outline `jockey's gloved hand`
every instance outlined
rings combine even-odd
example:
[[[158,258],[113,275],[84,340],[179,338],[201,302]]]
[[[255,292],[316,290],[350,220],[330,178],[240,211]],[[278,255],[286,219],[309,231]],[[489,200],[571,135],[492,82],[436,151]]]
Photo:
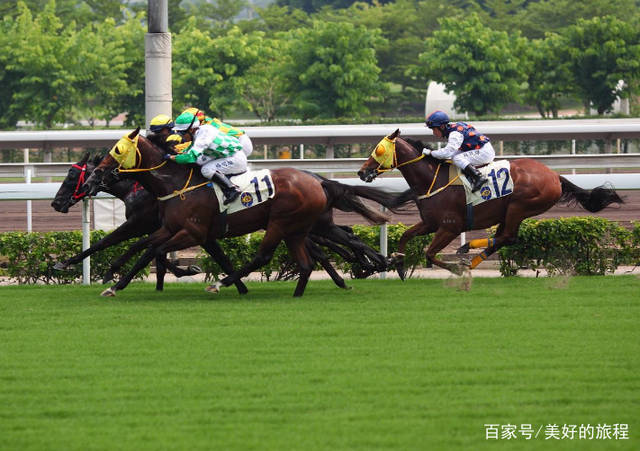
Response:
[[[164,161],[171,160],[171,157],[172,155],[168,153],[164,155],[163,158]]]
[[[432,149],[428,147],[424,147],[426,148],[423,148],[422,152],[425,156],[429,156],[431,154],[432,150]]]

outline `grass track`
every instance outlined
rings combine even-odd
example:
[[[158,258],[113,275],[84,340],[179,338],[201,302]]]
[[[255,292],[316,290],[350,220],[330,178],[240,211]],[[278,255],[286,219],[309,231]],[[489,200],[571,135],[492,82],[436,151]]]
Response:
[[[441,280],[379,280],[351,281],[353,291],[338,290],[328,281],[311,281],[302,300],[292,298],[294,283],[249,283],[250,294],[242,298],[230,287],[217,298],[204,292],[201,284],[167,284],[164,293],[155,293],[151,284],[136,283],[112,300],[97,297],[101,287],[0,287],[0,450],[178,449],[237,450],[331,449],[466,450],[475,449],[640,449],[640,278],[633,276],[562,279],[474,279],[471,291],[462,293]],[[486,441],[484,424],[629,424],[630,441],[535,440]]]

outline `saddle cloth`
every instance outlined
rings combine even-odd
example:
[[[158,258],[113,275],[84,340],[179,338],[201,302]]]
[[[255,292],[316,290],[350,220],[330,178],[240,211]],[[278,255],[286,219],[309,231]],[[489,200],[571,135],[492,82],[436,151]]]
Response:
[[[465,189],[466,197],[466,203],[474,206],[482,203],[486,201],[509,195],[513,192],[513,181],[510,172],[510,164],[508,160],[498,160],[482,167],[476,168],[489,180],[479,190],[474,193],[471,192],[471,186],[466,176],[462,173],[460,169],[455,168]]]
[[[234,176],[229,177],[232,183],[239,187],[242,192],[240,196],[230,204],[224,205],[224,196],[220,187],[213,182],[209,184],[215,191],[218,201],[220,212],[225,212],[231,214],[260,204],[275,196],[275,187],[269,169],[255,171],[250,171]]]

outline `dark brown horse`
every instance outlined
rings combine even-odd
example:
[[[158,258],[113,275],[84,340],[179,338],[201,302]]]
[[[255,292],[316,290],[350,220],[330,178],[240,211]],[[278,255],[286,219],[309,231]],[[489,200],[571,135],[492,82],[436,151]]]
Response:
[[[110,174],[106,174],[101,183],[101,190],[110,194],[124,202],[126,221],[113,231],[84,251],[64,261],[56,263],[54,269],[63,270],[102,250],[126,240],[149,234],[160,228],[159,201],[135,180]],[[371,248],[354,235],[349,227],[336,225],[333,221],[333,209],[323,214],[313,228],[307,246],[309,253],[327,272],[339,288],[348,288],[343,279],[333,267],[329,258],[319,246],[327,247],[352,265],[353,277],[364,278],[376,272],[387,270],[387,259]],[[81,160],[71,166],[52,203],[52,207],[57,211],[64,213],[87,195],[81,189],[84,183],[102,159],[101,154],[90,159],[90,154],[86,153]],[[156,260],[156,290],[162,290],[166,268],[178,277],[193,275],[202,271],[196,265],[189,266],[186,270],[177,266],[163,256],[158,256]],[[143,242],[132,245],[131,249],[112,263],[108,271],[104,276],[103,283],[108,283],[127,261],[145,247]],[[234,272],[222,248],[215,241],[208,254],[228,273]],[[241,294],[248,292],[243,283],[238,281],[238,289]],[[320,180],[330,182],[315,174]]]
[[[275,192],[274,197],[257,206],[228,215],[219,213],[218,202],[213,190],[203,187],[208,181],[200,175],[198,168],[163,162],[163,151],[138,134],[138,129],[119,141],[110,155],[106,156],[87,181],[84,189],[91,195],[95,191],[104,175],[118,168],[119,164],[113,155],[130,155],[127,159],[135,167],[130,174],[157,197],[171,196],[161,204],[162,227],[151,235],[148,240],[149,248],[130,273],[108,290],[112,293],[125,287],[138,270],[144,267],[155,255],[206,243],[219,238],[244,235],[262,229],[266,232],[256,257],[241,269],[230,274],[210,289],[217,292],[219,285],[228,286],[270,261],[278,244],[284,240],[300,270],[300,277],[293,295],[302,296],[313,266],[305,241],[314,224],[333,207],[353,210],[366,215],[374,222],[382,222],[387,218],[369,209],[366,214],[349,200],[355,195],[365,197],[389,205],[392,197],[381,191],[370,188],[348,186],[332,181],[326,181],[309,173],[289,168],[274,169],[271,173]]]
[[[409,184],[410,190],[400,197],[400,201],[411,197],[416,200],[422,221],[406,231],[401,238],[396,256],[396,266],[401,277],[404,277],[403,258],[406,244],[412,237],[436,232],[432,242],[426,250],[427,261],[458,274],[467,269],[467,265],[443,262],[435,256],[461,233],[467,230],[484,229],[498,224],[494,239],[470,240],[459,251],[467,251],[471,248],[486,248],[480,254],[474,257],[469,266],[471,270],[501,247],[515,242],[520,224],[524,219],[543,213],[560,201],[577,202],[590,212],[598,212],[610,204],[624,202],[613,189],[602,186],[589,191],[575,185],[546,166],[531,159],[519,159],[511,161],[510,169],[496,185],[498,191],[507,186],[509,176],[513,182],[513,189],[511,193],[468,208],[463,186],[449,186],[443,189],[449,182],[449,164],[429,156],[425,156],[405,140],[398,138],[401,131],[397,130],[385,139],[395,145],[384,146],[384,139],[373,151],[371,156],[357,172],[362,181],[370,182],[380,173],[397,168]]]

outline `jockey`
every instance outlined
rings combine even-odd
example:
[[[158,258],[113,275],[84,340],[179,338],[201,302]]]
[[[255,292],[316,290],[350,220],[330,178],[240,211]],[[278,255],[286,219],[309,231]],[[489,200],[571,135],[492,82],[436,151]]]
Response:
[[[242,147],[238,139],[222,133],[216,128],[209,124],[200,125],[200,122],[193,113],[185,112],[176,118],[174,129],[193,143],[179,155],[165,154],[165,159],[174,161],[181,164],[196,163],[201,166],[201,172],[203,176],[211,180],[220,186],[225,197],[224,204],[228,204],[237,198],[242,192],[227,178],[227,174],[234,175],[246,172],[247,168],[247,157],[242,151]]]
[[[473,192],[478,191],[488,180],[475,167],[491,163],[496,155],[488,137],[477,132],[474,127],[463,122],[450,123],[448,115],[442,111],[435,111],[427,117],[426,124],[437,138],[448,138],[448,143],[444,148],[439,150],[424,149],[423,154],[432,156],[438,159],[452,159],[453,163],[465,174],[471,183]]]
[[[225,134],[232,136],[238,139],[242,145],[242,149],[246,156],[249,157],[253,151],[253,143],[244,130],[239,129],[223,122],[217,118],[213,118],[207,117],[203,111],[191,106],[183,112],[189,112],[197,116],[201,125],[205,124],[209,124],[215,127]]]
[[[150,121],[150,133],[146,137],[155,144],[164,148],[170,151],[175,151],[175,145],[182,143],[182,137],[173,133],[172,131],[175,125],[172,119],[168,116],[164,114],[159,114]]]

